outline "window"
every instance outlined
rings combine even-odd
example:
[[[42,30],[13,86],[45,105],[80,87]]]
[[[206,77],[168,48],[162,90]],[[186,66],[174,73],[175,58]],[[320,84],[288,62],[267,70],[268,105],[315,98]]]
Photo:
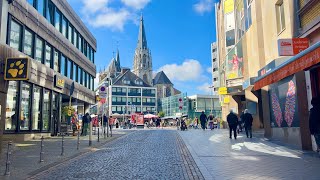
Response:
[[[90,84],[89,77],[90,76],[89,73],[86,73],[86,86],[88,89]]]
[[[40,130],[41,112],[41,88],[37,86],[34,86],[33,91],[33,108],[32,113],[33,111],[32,120],[32,130]]]
[[[78,82],[78,67],[76,63],[73,63],[73,80],[77,82]]]
[[[29,130],[30,118],[30,100],[31,102],[30,92],[31,90],[30,85],[24,82],[23,81],[21,88],[22,90],[20,112],[21,113],[19,118],[20,122],[20,130]]]
[[[52,53],[52,49],[50,45],[46,44],[46,51],[45,56],[46,54],[45,59],[45,65],[49,67],[51,67],[51,63]]]
[[[42,39],[38,37],[36,39],[36,47],[35,60],[37,60],[37,61],[42,63],[43,61],[43,47],[44,43]]]
[[[87,74],[84,70],[83,72],[83,77],[82,82],[83,80],[83,86],[87,87],[86,86],[86,75],[87,77],[86,73]]]
[[[22,33],[22,29],[21,25],[16,22],[12,20],[11,23],[10,40],[9,44],[10,46],[11,47],[17,50],[21,51],[21,41]]]
[[[44,90],[43,99],[43,111],[42,109],[43,117],[42,130],[44,131],[48,131],[49,129],[50,110],[51,103],[50,98],[50,91],[46,89]]]
[[[6,105],[6,111],[5,126],[5,130],[16,130],[17,124],[17,115],[16,106],[18,94],[18,81],[9,81],[8,84],[7,100]]]
[[[45,2],[44,1],[46,0],[37,0],[37,9],[40,14],[44,16],[45,16],[45,5],[44,7]]]
[[[94,64],[94,58],[95,60],[94,53],[95,55],[93,48],[92,50],[92,61]]]
[[[34,6],[34,0],[27,0],[28,3],[32,6]]]
[[[53,67],[54,71],[59,72],[60,72],[59,65],[59,54],[60,54],[56,49],[54,53],[54,58]]]
[[[214,81],[217,81],[217,78],[214,78]]]
[[[91,76],[91,84],[92,82],[91,90],[94,90],[95,86],[94,88],[94,78],[95,77]]]
[[[64,16],[62,19],[62,32],[63,36],[67,38],[67,20]]]
[[[48,4],[47,7],[48,5],[47,12],[47,20],[53,25],[55,24],[54,20],[55,6],[52,2],[51,0],[48,0]]]
[[[113,87],[112,90],[112,92],[117,92],[117,88]]]
[[[82,70],[79,66],[78,71],[78,81],[77,82],[81,84],[82,84],[81,77],[82,79]]]
[[[89,45],[89,60],[92,61],[92,57],[91,48]]]
[[[92,75],[88,74],[88,88],[91,89],[91,76]]]
[[[72,78],[72,60],[71,62],[68,58],[67,63],[67,72],[66,76],[70,79]]]
[[[78,34],[78,48],[82,53],[83,51],[82,46],[83,48],[82,43],[82,38],[80,34]]]
[[[226,44],[227,48],[229,46],[231,46],[235,44],[235,33],[234,29],[227,31],[226,34]]]
[[[29,56],[32,57],[33,51],[32,52],[33,42],[33,33],[26,29],[25,28],[24,43],[24,53]]]
[[[56,7],[55,18],[55,26],[57,30],[61,32],[61,13]]]
[[[65,56],[61,54],[60,70],[60,72],[61,74],[66,76],[66,68],[65,70],[66,62],[66,57]]]
[[[68,38],[71,43],[73,43],[73,28],[69,22],[68,34]]]
[[[74,32],[73,38],[73,42],[72,42],[78,49],[78,33],[75,28],[74,29],[73,34]]]
[[[116,106],[112,106],[112,111],[115,112],[116,110]]]
[[[277,4],[276,5],[276,13],[277,27],[277,31],[278,33],[282,32],[285,28],[285,19],[284,8],[283,1],[282,1]]]

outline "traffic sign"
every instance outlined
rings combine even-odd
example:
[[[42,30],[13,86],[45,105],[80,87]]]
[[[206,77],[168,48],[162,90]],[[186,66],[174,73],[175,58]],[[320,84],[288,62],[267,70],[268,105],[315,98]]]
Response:
[[[107,96],[107,91],[106,86],[102,85],[99,89],[99,97],[102,98],[106,98]]]

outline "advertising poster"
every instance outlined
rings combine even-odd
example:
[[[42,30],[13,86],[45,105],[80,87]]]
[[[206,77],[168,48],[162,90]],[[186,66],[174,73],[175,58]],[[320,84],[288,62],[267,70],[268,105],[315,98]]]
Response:
[[[136,115],[136,121],[137,125],[144,125],[144,116],[142,115]]]
[[[296,90],[296,81],[295,76],[291,76],[271,85],[270,86],[269,96],[271,113],[271,126],[274,127],[299,127],[298,111],[298,106]]]
[[[226,69],[227,79],[232,79],[239,78],[243,77],[243,56],[242,45],[242,41],[240,41],[228,54],[226,57]]]

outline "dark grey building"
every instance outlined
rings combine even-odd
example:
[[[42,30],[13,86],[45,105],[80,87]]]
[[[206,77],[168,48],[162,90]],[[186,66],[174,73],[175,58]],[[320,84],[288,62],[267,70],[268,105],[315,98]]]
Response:
[[[96,75],[96,66],[94,65],[96,48],[96,40],[87,28],[67,2],[66,0],[15,0],[9,4],[7,0],[0,0],[0,61],[1,67],[7,57],[28,57],[30,62],[29,77],[26,81],[8,81],[4,80],[3,68],[1,68],[0,79],[0,105],[1,111],[0,130],[0,136],[3,132],[6,135],[14,134],[15,137],[24,137],[40,133],[50,135],[56,134],[59,129],[60,122],[65,119],[61,108],[69,105],[71,84],[74,82],[74,92],[72,96],[72,105],[80,115],[88,111],[90,104],[95,104],[94,79]]]

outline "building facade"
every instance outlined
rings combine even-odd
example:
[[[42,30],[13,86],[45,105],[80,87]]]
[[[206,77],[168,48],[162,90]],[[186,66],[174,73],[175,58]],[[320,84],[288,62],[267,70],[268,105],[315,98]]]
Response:
[[[162,113],[163,111],[165,115],[164,119],[165,118],[170,118],[174,119],[179,118],[179,117],[188,115],[188,104],[189,106],[188,100],[187,93],[183,93],[175,95],[174,95],[167,97],[161,98]],[[179,100],[180,98],[182,101],[182,103],[180,105]],[[183,107],[180,110],[179,106]]]
[[[215,95],[194,95],[192,96],[188,96],[189,105],[187,106],[189,107],[188,111],[188,115],[190,119],[193,119],[197,117],[199,118],[202,112],[202,111],[207,115],[212,114],[217,118],[221,118],[221,106],[219,100],[219,96]]]
[[[55,135],[59,130],[61,121],[65,120],[62,110],[63,106],[69,106],[70,96],[70,91],[74,90],[72,96],[71,104],[75,107],[77,112],[82,114],[88,111],[89,105],[95,103],[95,94],[93,90],[94,79],[96,75],[96,67],[94,64],[96,48],[96,40],[67,2],[63,0],[16,0],[9,4],[7,0],[0,0],[0,6],[1,34],[0,41],[0,63],[3,64],[8,57],[18,58],[15,65],[21,64],[19,58],[24,57],[29,58],[29,77],[23,81],[8,81],[4,80],[4,72],[0,73],[0,85],[1,110],[0,133],[3,133],[9,137],[13,134],[18,138],[18,134],[25,139],[26,135],[41,133],[49,135]],[[15,68],[13,63],[10,67]],[[20,69],[24,67],[19,66]]]
[[[139,33],[138,37],[138,41],[134,56],[133,73],[135,74],[146,82],[147,84],[152,85],[153,83],[153,79],[152,72],[153,74],[152,67],[152,61],[151,52],[148,47],[144,25],[143,15],[142,17],[141,15]]]
[[[220,84],[219,63],[217,49],[217,43],[212,43],[211,46],[211,51],[212,67],[212,86],[213,95],[218,95],[218,90],[220,86]]]

